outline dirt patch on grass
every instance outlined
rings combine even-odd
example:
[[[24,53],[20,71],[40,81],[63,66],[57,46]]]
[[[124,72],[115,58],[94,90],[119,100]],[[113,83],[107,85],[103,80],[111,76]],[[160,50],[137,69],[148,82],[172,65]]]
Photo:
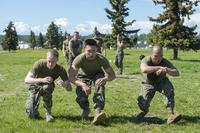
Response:
[[[117,75],[117,78],[121,78],[133,80],[137,80],[139,78],[135,75]]]

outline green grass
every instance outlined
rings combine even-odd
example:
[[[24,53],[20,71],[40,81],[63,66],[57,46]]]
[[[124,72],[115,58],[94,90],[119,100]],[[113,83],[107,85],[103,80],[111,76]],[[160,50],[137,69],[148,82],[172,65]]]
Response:
[[[149,50],[125,50],[124,67],[124,76],[119,76],[113,81],[106,84],[106,105],[104,110],[107,114],[107,118],[103,125],[95,126],[88,121],[81,120],[80,113],[81,115],[81,110],[75,101],[76,96],[75,93],[75,85],[72,92],[67,92],[62,88],[56,86],[53,96],[53,114],[56,119],[55,123],[46,123],[45,118],[45,111],[42,105],[42,98],[40,104],[39,111],[42,117],[42,120],[36,120],[28,119],[25,114],[25,104],[27,92],[27,87],[24,83],[24,79],[27,73],[35,61],[46,56],[46,50],[21,50],[14,52],[8,52],[0,51],[0,132],[7,133],[20,132],[18,133],[36,132],[40,133],[47,132],[53,133],[70,132],[111,132],[115,133],[120,132],[186,132],[198,132],[200,128],[200,103],[199,99],[200,89],[200,70],[199,72],[200,64],[200,53],[191,51],[187,52],[179,51],[179,60],[172,60],[172,51],[170,50],[164,52],[165,57],[171,60],[181,73],[181,76],[177,78],[169,77],[175,88],[175,98],[176,106],[175,111],[180,113],[183,115],[183,119],[179,123],[172,125],[166,125],[166,119],[167,113],[164,106],[162,95],[158,93],[155,96],[151,104],[150,111],[145,121],[141,122],[136,121],[133,116],[139,112],[136,100],[140,90],[140,82],[141,78],[139,66],[140,65],[139,56],[140,54],[149,55]],[[115,52],[114,50],[109,50],[108,58],[115,71],[117,71],[113,63]],[[67,66],[60,50],[59,64],[65,67]],[[92,108],[92,98],[90,95],[91,116],[93,116],[94,112]]]

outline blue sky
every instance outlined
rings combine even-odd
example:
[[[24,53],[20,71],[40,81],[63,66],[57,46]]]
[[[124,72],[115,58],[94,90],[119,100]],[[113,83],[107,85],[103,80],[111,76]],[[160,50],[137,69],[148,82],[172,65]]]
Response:
[[[87,35],[92,33],[95,26],[97,26],[98,30],[103,33],[111,33],[111,21],[107,18],[105,13],[104,8],[112,9],[108,1],[109,0],[17,0],[2,0],[0,7],[0,34],[4,34],[3,31],[10,21],[14,22],[18,34],[30,34],[30,30],[32,30],[37,34],[41,31],[45,35],[48,25],[53,21],[59,26],[61,27],[62,31],[66,31],[71,34],[75,31],[79,31],[81,35]],[[126,5],[129,9],[129,15],[125,20],[136,20],[136,22],[129,28],[136,29],[140,28],[142,30],[138,33],[148,33],[152,27],[153,23],[148,21],[148,16],[156,17],[163,9],[159,6],[155,6],[152,0],[132,0]],[[192,16],[190,21],[186,21],[187,24],[190,25],[198,24],[197,32],[200,33],[200,7],[197,7],[194,15]]]

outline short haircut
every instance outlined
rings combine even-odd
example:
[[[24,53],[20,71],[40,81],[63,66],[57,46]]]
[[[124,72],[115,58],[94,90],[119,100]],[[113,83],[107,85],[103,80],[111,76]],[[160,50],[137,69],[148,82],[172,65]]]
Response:
[[[86,39],[84,42],[84,47],[88,46],[86,45],[93,46],[97,47],[97,44],[95,40],[93,39]]]
[[[160,51],[162,54],[163,50],[162,46],[158,45],[153,45],[152,49],[152,53],[154,51]]]
[[[75,34],[79,34],[79,32],[77,31],[75,31],[74,34],[77,33]]]
[[[49,49],[47,53],[48,54],[50,54],[57,58],[59,57],[59,54],[57,50],[53,49]]]

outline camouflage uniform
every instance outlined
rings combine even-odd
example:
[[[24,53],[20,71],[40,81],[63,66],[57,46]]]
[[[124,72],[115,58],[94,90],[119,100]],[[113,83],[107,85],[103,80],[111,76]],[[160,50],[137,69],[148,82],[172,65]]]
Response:
[[[68,58],[69,53],[69,49],[67,48],[69,44],[69,40],[67,38],[64,42],[63,40],[64,52],[64,56],[68,62],[68,60],[69,56]]]
[[[119,74],[122,74],[123,72],[123,64],[124,52],[123,47],[118,47],[117,52],[115,59],[115,64],[119,70]]]
[[[69,70],[69,68],[72,64],[72,63],[76,56],[77,56],[82,53],[82,45],[83,45],[82,41],[78,39],[79,40],[75,40],[72,38],[69,43],[69,44],[73,44],[71,46],[71,51],[69,53],[68,68]]]
[[[36,84],[29,84],[28,94],[26,102],[26,112],[29,117],[36,117],[40,114],[38,113],[39,99],[41,95],[43,97],[44,107],[45,109],[46,107],[47,112],[50,112],[52,107],[52,94],[54,90],[55,84],[54,86],[54,82],[50,83],[52,84],[46,84],[42,83]],[[53,77],[53,81],[57,79],[60,76],[62,80],[66,81],[68,78],[66,71],[63,67],[57,64],[56,65],[53,69],[54,70],[49,70],[47,67],[47,63],[45,59],[42,59],[35,63],[33,67],[30,72],[34,75],[34,78],[43,78],[49,76]]]
[[[96,84],[96,80],[104,77],[104,73],[102,69],[106,69],[110,67],[110,65],[107,59],[102,55],[97,53],[96,58],[96,60],[87,60],[84,53],[82,53],[82,54],[76,57],[73,63],[73,64],[76,68],[80,68],[78,72],[77,78],[85,83],[90,86],[92,86],[92,82],[94,84],[95,88],[93,99],[94,106],[95,110],[96,108],[100,108],[102,110],[104,109],[105,101],[105,86],[97,86]],[[88,97],[80,86],[77,86],[76,91],[77,96],[76,100],[82,109],[87,109],[89,108],[89,104]]]
[[[102,51],[101,51],[104,46],[103,45],[103,39],[101,38],[94,37],[95,42],[96,40],[97,46],[97,51],[98,53],[102,53]]]
[[[166,107],[170,107],[174,108],[174,88],[172,84],[166,76],[166,74],[161,74],[157,76],[155,73],[142,73],[143,75],[144,80],[141,83],[141,88],[140,95],[138,98],[138,105],[142,111],[147,111],[150,105],[150,103],[154,96],[156,91],[157,91],[163,94],[164,98],[164,102]],[[175,68],[168,60],[163,58],[163,60],[156,66],[161,66],[170,68],[175,69]],[[149,66],[153,66],[150,56],[147,56],[140,62]]]

